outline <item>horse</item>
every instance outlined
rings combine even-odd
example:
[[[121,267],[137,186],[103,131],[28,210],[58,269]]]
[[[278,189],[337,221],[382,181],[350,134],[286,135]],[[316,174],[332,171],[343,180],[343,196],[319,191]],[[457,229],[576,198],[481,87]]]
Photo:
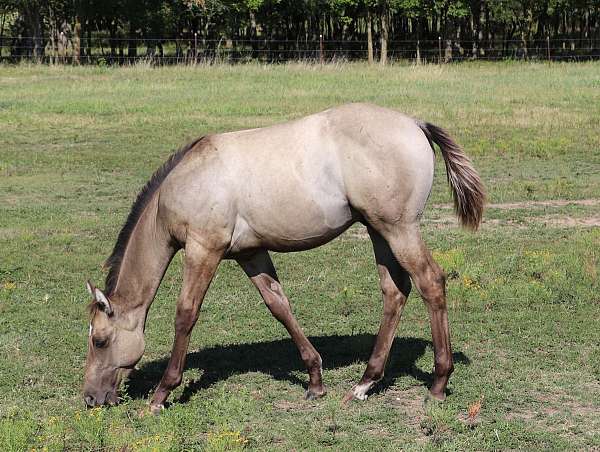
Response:
[[[463,227],[476,230],[481,223],[485,194],[481,179],[461,147],[442,128],[372,104],[358,103],[344,105],[291,121],[267,127],[210,135],[195,140],[176,152],[154,174],[136,198],[106,265],[108,271],[103,291],[88,281],[90,321],[83,393],[87,407],[118,403],[118,385],[140,360],[145,349],[144,332],[148,312],[169,263],[179,250],[184,250],[182,288],[177,301],[174,344],[168,365],[150,400],[150,412],[159,414],[172,390],[181,384],[189,340],[205,295],[222,259],[235,259],[258,290],[270,312],[287,329],[307,369],[309,382],[304,398],[313,400],[327,394],[322,379],[322,359],[296,321],[268,251],[293,252],[315,248],[332,240],[358,221],[366,226],[373,247],[383,301],[383,314],[373,350],[361,380],[348,391],[342,401],[365,400],[370,389],[381,379],[403,308],[414,283],[428,309],[434,353],[433,379],[428,396],[443,401],[453,366],[443,269],[433,259],[420,234],[419,223],[432,187],[434,171],[434,142],[440,148],[453,198],[455,211]]]

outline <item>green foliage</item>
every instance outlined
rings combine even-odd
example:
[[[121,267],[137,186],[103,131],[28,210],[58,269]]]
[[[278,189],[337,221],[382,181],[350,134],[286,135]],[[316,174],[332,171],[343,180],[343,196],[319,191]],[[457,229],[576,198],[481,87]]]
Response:
[[[38,36],[42,28],[51,30],[63,22],[73,24],[77,16],[86,27],[115,33],[115,27],[125,33],[132,25],[138,36],[169,37],[200,30],[205,38],[240,38],[251,35],[249,28],[256,26],[271,39],[301,39],[308,31],[313,37],[324,33],[328,39],[364,40],[366,31],[362,19],[368,10],[377,15],[389,16],[393,26],[391,39],[412,39],[417,37],[415,29],[424,25],[426,35],[435,39],[441,32],[448,36],[460,28],[465,36],[472,38],[475,24],[481,23],[488,32],[496,33],[503,30],[509,39],[516,31],[531,36],[542,33],[567,33],[559,28],[560,17],[587,36],[593,36],[600,14],[594,2],[587,0],[551,0],[543,2],[531,0],[221,0],[107,0],[100,2],[88,2],[80,0],[23,1],[1,0],[0,9],[5,14],[16,11],[23,26],[12,33],[23,32],[28,36]],[[407,29],[406,18],[410,19],[411,27]],[[580,20],[586,14],[588,19]]]

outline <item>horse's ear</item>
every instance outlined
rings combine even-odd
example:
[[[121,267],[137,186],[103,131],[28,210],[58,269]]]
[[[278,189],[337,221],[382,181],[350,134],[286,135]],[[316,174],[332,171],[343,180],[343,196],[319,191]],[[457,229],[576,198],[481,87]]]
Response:
[[[100,306],[101,310],[107,314],[107,315],[111,315],[113,312],[112,308],[108,299],[102,291],[98,288],[94,288],[94,299],[96,303]]]
[[[92,281],[87,280],[86,283],[86,287],[89,293],[93,298],[94,296],[94,285],[90,282]]]

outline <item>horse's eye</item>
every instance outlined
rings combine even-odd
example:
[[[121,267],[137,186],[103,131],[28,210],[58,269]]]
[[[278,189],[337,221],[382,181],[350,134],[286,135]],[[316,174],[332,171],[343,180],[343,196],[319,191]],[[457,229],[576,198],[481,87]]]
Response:
[[[106,346],[108,341],[107,340],[106,338],[94,338],[93,341],[94,347],[97,348],[102,348]]]

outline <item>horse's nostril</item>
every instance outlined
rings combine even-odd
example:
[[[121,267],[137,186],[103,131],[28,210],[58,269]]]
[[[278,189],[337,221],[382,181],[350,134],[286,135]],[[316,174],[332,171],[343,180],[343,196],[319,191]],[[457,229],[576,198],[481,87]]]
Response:
[[[84,398],[85,402],[88,407],[93,407],[96,405],[96,401],[94,396],[87,394],[89,395],[85,395]]]

